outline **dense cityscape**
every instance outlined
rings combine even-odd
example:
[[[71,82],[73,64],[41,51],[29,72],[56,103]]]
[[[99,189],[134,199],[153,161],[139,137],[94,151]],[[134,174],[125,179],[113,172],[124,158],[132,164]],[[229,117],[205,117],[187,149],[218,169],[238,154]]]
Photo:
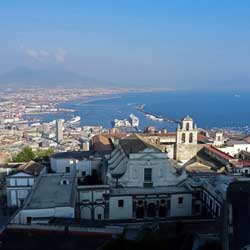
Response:
[[[74,1],[48,0],[9,0],[0,2],[1,45],[0,50],[0,250],[250,250],[250,142],[250,70],[250,1],[216,0],[191,1],[137,0]]]
[[[139,130],[140,120],[132,112],[128,118],[111,120],[112,128],[105,128],[99,124],[85,126],[80,124],[81,116],[72,116],[72,120],[57,119],[47,122],[41,122],[31,114],[59,114],[67,112],[74,113],[74,110],[58,108],[58,104],[71,100],[98,97],[108,98],[110,95],[130,91],[122,89],[99,89],[87,90],[58,88],[52,89],[33,89],[18,90],[5,89],[2,93],[0,120],[1,163],[0,167],[1,181],[1,233],[4,243],[8,246],[13,232],[41,232],[55,232],[72,236],[81,235],[83,242],[88,234],[89,249],[116,247],[120,244],[117,238],[121,234],[128,249],[135,247],[130,245],[139,237],[150,237],[157,232],[157,238],[147,244],[170,244],[173,239],[179,239],[176,233],[179,229],[185,240],[175,243],[175,249],[195,249],[210,247],[218,248],[235,246],[240,247],[249,244],[249,236],[243,237],[241,228],[245,228],[248,212],[243,212],[248,203],[250,166],[250,137],[243,131],[199,128],[190,116],[186,116],[180,121],[176,121],[176,131],[159,130],[155,127],[145,127],[143,131]],[[157,121],[173,122],[146,112],[139,106],[146,116]],[[139,248],[145,243],[137,242]],[[245,195],[247,200],[238,198]]]

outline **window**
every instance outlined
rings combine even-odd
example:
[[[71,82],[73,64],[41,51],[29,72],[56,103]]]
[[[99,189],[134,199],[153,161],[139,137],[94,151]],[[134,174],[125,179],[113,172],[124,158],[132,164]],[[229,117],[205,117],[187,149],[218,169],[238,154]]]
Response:
[[[66,167],[65,170],[66,173],[70,173],[70,167]]]
[[[91,171],[93,176],[97,176],[97,171],[98,170],[94,169]]]
[[[245,170],[245,174],[248,174],[248,170],[246,168]]]
[[[186,130],[189,131],[190,126],[188,122],[186,125]]]
[[[215,208],[215,215],[218,216],[220,215],[220,209],[218,205],[216,203]]]
[[[196,191],[195,193],[195,197],[198,199],[202,198],[201,197],[201,192],[200,191]]]
[[[69,183],[70,182],[66,179],[62,179],[64,180],[61,180],[61,184],[64,185],[68,185]]]
[[[83,176],[81,177],[85,177],[86,175],[86,171],[82,171],[81,175]]]
[[[118,207],[124,207],[124,200],[118,200]]]
[[[204,193],[204,197],[203,195],[204,199],[205,204],[207,199],[207,194]]]
[[[196,204],[195,207],[195,211],[196,215],[198,213],[200,213],[200,204]]]
[[[185,133],[182,133],[182,143],[185,143]]]
[[[150,181],[151,183],[152,179],[152,169],[150,168],[145,168],[144,171],[144,181]]]
[[[26,220],[27,220],[27,224],[31,224],[32,218],[33,217],[27,217]]]
[[[213,200],[212,202],[212,198],[211,200],[210,198],[209,207],[212,208]]]
[[[183,204],[183,199],[185,198],[182,197],[178,197],[178,204]]]
[[[192,143],[193,141],[193,133],[190,133],[189,136],[189,143]]]
[[[102,215],[100,214],[97,215],[98,220],[101,220],[102,219]]]
[[[142,205],[143,203],[142,199],[141,201],[140,199],[138,202],[138,205]]]

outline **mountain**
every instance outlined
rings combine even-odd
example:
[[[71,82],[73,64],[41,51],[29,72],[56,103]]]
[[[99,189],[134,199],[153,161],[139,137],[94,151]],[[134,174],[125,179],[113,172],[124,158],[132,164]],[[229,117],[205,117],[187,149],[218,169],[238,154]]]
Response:
[[[62,85],[66,87],[68,86],[81,85],[87,86],[100,85],[100,82],[94,79],[89,78],[68,70],[60,68],[38,69],[32,68],[20,67],[7,72],[0,75],[0,86],[6,85],[17,86],[28,86],[32,85],[37,86],[51,86],[51,84],[56,85]]]

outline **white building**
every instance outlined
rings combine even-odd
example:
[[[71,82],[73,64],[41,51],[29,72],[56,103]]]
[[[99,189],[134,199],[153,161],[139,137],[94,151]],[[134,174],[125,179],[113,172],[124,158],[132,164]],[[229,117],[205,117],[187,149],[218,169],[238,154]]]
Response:
[[[78,210],[78,217],[82,219],[95,220],[102,220],[106,218],[108,218],[108,210],[106,198],[110,191],[109,190],[109,185],[93,185],[89,186],[78,186],[77,190],[78,192],[78,204],[79,206],[75,209]]]
[[[113,124],[114,122],[114,127],[118,127],[116,128],[123,127],[131,127],[131,123],[126,119],[121,120],[117,119],[114,119]]]
[[[66,176],[63,174],[44,174],[39,177],[37,182],[33,188],[29,196],[25,202],[23,207],[12,220],[11,223],[23,224],[38,223],[48,223],[49,219],[54,218],[75,218],[75,209],[76,187],[76,178],[73,176]]]
[[[80,215],[82,219],[107,219],[111,220],[122,219],[134,219],[143,220],[147,219],[186,216],[192,215],[192,195],[193,191],[186,185],[181,184],[187,178],[186,173],[180,169],[177,170],[171,160],[167,159],[167,154],[162,152],[157,148],[147,143],[137,136],[130,136],[120,141],[116,149],[112,152],[110,160],[108,162],[108,167],[106,181],[108,185],[102,186],[98,189],[89,187],[82,186],[78,188],[80,209]]]
[[[155,146],[147,143],[143,140],[137,136],[133,135],[120,141],[118,145],[115,150],[111,153],[111,157],[109,161],[109,166],[107,175],[107,179],[108,183],[112,186],[131,187],[151,187],[175,185],[181,181],[186,178],[186,173],[183,171],[180,175],[174,167],[173,161],[169,160],[166,153],[161,152],[161,150]]]
[[[131,123],[132,127],[138,128],[139,126],[139,118],[135,116],[135,115],[131,113],[130,115]]]
[[[63,121],[64,120],[60,119],[56,121],[56,137],[57,143],[60,143],[63,139]]]
[[[213,145],[216,146],[222,146],[225,142],[223,135],[223,132],[216,132],[215,134],[215,138],[213,142]]]
[[[93,170],[99,171],[101,167],[102,163],[103,156],[100,152],[95,154],[91,151],[71,151],[67,152],[56,153],[50,156],[51,169],[56,173],[62,173],[70,175],[77,175],[77,177],[84,177],[92,174]]]
[[[238,141],[234,140],[228,140],[223,146],[219,147],[220,150],[234,157],[236,155],[241,151],[243,150],[249,152],[250,152],[250,144],[247,142],[243,140]]]
[[[45,170],[44,166],[38,163],[32,161],[27,163],[20,166],[11,173],[6,179],[6,186],[7,202],[7,206],[10,207],[16,207],[14,206],[20,207],[22,206],[31,189],[34,184],[36,179],[39,175],[40,174],[44,172]]]

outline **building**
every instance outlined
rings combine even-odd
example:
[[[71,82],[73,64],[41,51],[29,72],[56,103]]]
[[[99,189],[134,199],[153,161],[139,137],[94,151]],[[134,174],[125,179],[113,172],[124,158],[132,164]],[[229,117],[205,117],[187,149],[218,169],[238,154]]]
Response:
[[[77,210],[80,219],[99,220],[123,220],[130,220],[132,219],[140,221],[155,218],[162,219],[172,217],[187,216],[191,216],[193,212],[192,210],[193,196],[193,190],[186,185],[149,188],[132,187],[128,188],[113,188],[108,185],[99,185],[97,186],[78,186],[78,197]]]
[[[229,169],[231,174],[238,176],[245,175],[245,176],[249,176],[250,174],[250,161],[244,160],[246,161],[242,160],[236,159],[234,160],[232,160],[231,163],[230,169]]]
[[[244,140],[228,140],[223,146],[219,147],[220,150],[232,156],[233,157],[235,157],[239,152],[244,150],[245,151],[250,152],[250,144]]]
[[[109,212],[107,198],[108,193],[109,195],[110,189],[109,185],[86,185],[84,186],[78,186],[77,189],[77,197],[78,197],[76,206],[76,210],[77,212],[76,217],[80,219],[97,220],[109,219]]]
[[[131,123],[132,127],[138,128],[139,126],[139,118],[135,116],[135,115],[131,113],[130,115]]]
[[[216,132],[215,134],[215,138],[213,144],[215,146],[222,146],[225,142],[224,138],[223,137],[223,132]]]
[[[181,125],[178,125],[176,136],[176,149],[175,158],[176,160],[181,162],[185,162],[191,159],[196,156],[198,149],[197,147],[198,133],[197,127],[189,116],[188,116],[183,119],[183,120]]]
[[[27,163],[20,166],[13,171],[12,170],[11,174],[6,177],[6,186],[7,202],[7,206],[10,207],[21,207],[23,204],[38,176],[44,172],[45,170],[44,166],[38,163],[31,161]]]
[[[107,219],[111,220],[122,219],[136,219],[140,220],[144,219],[161,218],[180,216],[188,216],[192,215],[192,190],[186,185],[181,184],[187,177],[184,170],[177,169],[173,161],[169,160],[166,153],[162,152],[156,147],[147,143],[137,135],[133,135],[122,139],[112,153],[108,163],[108,168],[106,174],[105,185],[93,187],[89,186],[82,186],[78,187],[78,201],[80,214],[82,219]]]
[[[76,188],[76,178],[73,176],[66,176],[63,174],[42,174],[38,179],[36,184],[33,188],[29,196],[25,202],[23,207],[16,215],[12,220],[11,223],[20,224],[43,223],[48,223],[50,219],[59,217],[60,218],[75,218],[75,210]]]
[[[146,142],[140,137],[137,135],[132,135],[120,141],[118,145],[115,149],[111,154],[111,157],[108,163],[109,167],[107,174],[108,182],[111,186],[132,187],[143,187],[147,186],[151,187],[158,186],[163,186],[167,183],[170,185],[174,185],[180,181],[185,177],[185,173],[177,174],[177,172],[172,161],[168,160],[167,154],[163,152],[158,148],[154,145]]]
[[[114,119],[113,124],[115,128],[124,127],[131,127],[131,123],[126,119],[118,120],[120,119]]]
[[[63,139],[63,121],[64,120],[60,119],[56,121],[56,139],[57,143],[60,143]]]
[[[96,152],[96,153],[92,151],[67,151],[69,152],[64,152],[56,153],[50,156],[50,160],[51,170],[56,173],[58,173],[70,175],[75,175],[78,177],[84,177],[88,175],[92,175],[93,171],[100,173],[104,157],[109,155],[110,151]]]

